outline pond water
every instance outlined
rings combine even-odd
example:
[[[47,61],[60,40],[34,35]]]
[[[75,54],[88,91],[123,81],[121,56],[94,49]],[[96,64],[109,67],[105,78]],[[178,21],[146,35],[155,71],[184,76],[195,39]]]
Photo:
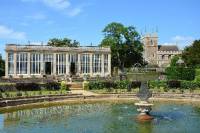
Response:
[[[44,108],[36,108],[23,110],[19,110],[11,113],[0,114],[0,133],[200,133],[200,109],[198,106],[194,106],[190,104],[170,103],[156,103],[151,113],[155,118],[150,122],[138,122],[134,119],[138,114],[134,105],[134,103],[99,103],[89,103],[68,105],[56,106]]]

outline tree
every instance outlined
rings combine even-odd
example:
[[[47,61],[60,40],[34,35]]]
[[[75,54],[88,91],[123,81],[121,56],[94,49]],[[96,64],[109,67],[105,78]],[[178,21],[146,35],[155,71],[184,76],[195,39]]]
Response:
[[[52,38],[54,39],[50,39],[48,42],[49,47],[50,46],[61,47],[79,47],[80,45],[80,43],[78,41],[74,40],[72,41],[71,39],[67,38],[60,39],[56,38]]]
[[[1,53],[0,55],[0,77],[5,75],[5,62],[2,58]]]
[[[134,64],[136,63],[140,63],[143,64],[143,60],[142,56],[143,48],[142,44],[140,41],[140,36],[139,34],[133,26],[129,26],[127,27],[120,23],[119,23],[114,22],[109,24],[104,28],[103,32],[104,34],[104,38],[101,43],[100,46],[110,46],[112,54],[112,67],[119,67],[123,72],[125,66],[126,67],[130,67]]]
[[[177,61],[179,60],[180,56],[178,55],[174,55],[176,56],[173,56],[171,60],[170,67],[178,66],[177,65]]]
[[[185,48],[182,54],[182,57],[185,62],[187,66],[195,67],[200,66],[200,40],[195,40],[192,45]]]

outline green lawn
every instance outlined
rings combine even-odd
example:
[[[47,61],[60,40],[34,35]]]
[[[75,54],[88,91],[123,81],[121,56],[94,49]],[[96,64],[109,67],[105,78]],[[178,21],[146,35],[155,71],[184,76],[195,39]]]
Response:
[[[0,95],[0,97],[7,98],[21,97],[36,96],[40,96],[51,95],[55,95],[66,94],[70,92],[62,90],[54,91],[43,90],[41,91],[19,91],[15,92],[17,91],[6,92],[2,92]]]

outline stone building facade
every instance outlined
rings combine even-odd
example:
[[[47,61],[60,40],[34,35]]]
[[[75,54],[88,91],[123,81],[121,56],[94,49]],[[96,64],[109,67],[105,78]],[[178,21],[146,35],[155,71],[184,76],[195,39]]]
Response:
[[[8,77],[18,78],[22,76],[25,77],[43,77],[44,75],[55,76],[64,76],[75,75],[81,77],[85,75],[90,75],[88,76],[94,77],[98,76],[102,77],[111,76],[111,51],[109,47],[55,47],[43,45],[26,45],[6,44],[6,57],[5,72],[5,76]]]
[[[158,42],[158,38],[157,34],[147,34],[142,37],[142,42],[144,45],[144,49],[143,56],[145,60],[146,61],[151,65],[156,65],[160,67],[167,67],[170,63],[173,56],[181,54],[181,52],[177,46],[175,45],[159,45]]]

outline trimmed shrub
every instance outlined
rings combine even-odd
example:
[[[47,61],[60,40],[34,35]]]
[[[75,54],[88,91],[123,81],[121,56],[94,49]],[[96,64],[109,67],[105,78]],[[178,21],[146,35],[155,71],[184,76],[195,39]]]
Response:
[[[170,80],[194,80],[195,76],[195,69],[191,68],[179,67],[168,67],[167,69],[166,67],[165,73],[166,71],[167,79]]]
[[[16,94],[16,96],[21,97],[22,96],[22,92],[18,91]]]
[[[195,80],[196,82],[200,82],[200,75],[196,76],[195,75]]]
[[[131,88],[140,88],[141,84],[141,81],[132,81],[131,84]]]
[[[16,83],[16,89],[19,91],[35,91],[40,90],[40,88],[39,84],[35,83]]]
[[[199,69],[195,69],[195,75],[198,76],[200,75],[200,69],[198,68]]]
[[[149,81],[148,84],[151,90],[152,89],[156,89],[154,88],[160,89],[161,87],[166,88],[167,88],[167,82],[162,80],[156,80],[154,81]]]
[[[67,85],[66,85],[65,81],[61,81],[61,85],[60,89],[62,90],[66,90],[67,89]]]
[[[83,81],[83,89],[85,90],[89,90],[89,82],[87,81]]]
[[[45,88],[48,90],[60,90],[60,83],[56,82],[48,82],[45,84]]]
[[[123,80],[121,81],[114,81],[116,82],[110,81],[101,81],[89,82],[87,88],[87,89],[92,90],[96,90],[105,89],[103,88],[110,90],[113,88],[114,89],[127,89],[129,91],[133,88],[135,88],[140,87],[141,83],[140,81],[132,81],[132,82],[127,80]]]
[[[177,80],[171,80],[167,82],[168,87],[171,88],[180,88],[181,86],[181,82]]]
[[[7,83],[5,84],[0,84],[0,92],[11,91],[17,91],[15,84],[12,84],[8,83],[10,84]]]
[[[199,87],[200,87],[200,83],[195,81],[181,81],[181,88],[184,89],[192,89],[193,90]]]
[[[121,80],[123,81],[117,81],[116,84],[116,88],[119,89],[129,89],[129,85],[131,84],[130,81],[126,80]]]
[[[1,91],[0,94],[0,98],[3,98],[3,95]]]

